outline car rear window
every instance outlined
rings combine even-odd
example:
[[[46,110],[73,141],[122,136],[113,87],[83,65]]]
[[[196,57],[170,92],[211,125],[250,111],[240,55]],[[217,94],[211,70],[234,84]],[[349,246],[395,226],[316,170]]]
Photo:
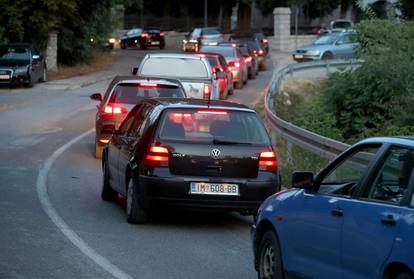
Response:
[[[227,110],[219,110],[204,108],[198,109],[168,109],[163,113],[161,123],[159,130],[159,135],[160,139],[198,142],[232,144],[268,144],[269,142],[267,134],[262,124],[255,113],[250,112]]]
[[[202,31],[202,35],[217,35],[221,34],[219,30],[215,29],[205,29],[203,30]]]
[[[233,47],[217,46],[203,46],[201,49],[201,51],[205,52],[209,52],[218,53],[222,55],[227,58],[236,57],[235,49]]]
[[[135,104],[139,101],[145,98],[158,97],[185,97],[184,93],[180,87],[167,85],[161,85],[153,83],[146,83],[145,86],[135,83],[122,83],[115,86],[113,93],[108,103],[129,104]]]
[[[149,76],[163,77],[180,78],[209,78],[209,73],[203,61],[199,59],[182,58],[170,57],[153,57],[143,61],[142,67],[140,71],[140,75]]]
[[[216,57],[210,56],[206,56],[207,59],[212,67],[216,67],[220,66],[218,65],[218,61],[217,61]]]

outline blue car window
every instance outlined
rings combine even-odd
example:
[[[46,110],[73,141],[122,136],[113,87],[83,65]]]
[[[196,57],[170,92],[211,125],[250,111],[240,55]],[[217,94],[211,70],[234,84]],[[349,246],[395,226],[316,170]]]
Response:
[[[408,187],[408,183],[411,176],[414,164],[414,150],[402,147],[392,147],[389,151],[381,166],[376,174],[374,179],[369,183],[369,187],[367,187],[367,193],[365,197],[369,199],[393,203],[396,204],[400,204],[406,194]]]
[[[380,146],[367,146],[359,149],[347,157],[336,166],[328,175],[324,177],[319,188],[318,193],[324,194],[343,195],[349,195],[352,187],[356,186],[361,179],[364,175],[368,167],[372,161],[379,150]]]

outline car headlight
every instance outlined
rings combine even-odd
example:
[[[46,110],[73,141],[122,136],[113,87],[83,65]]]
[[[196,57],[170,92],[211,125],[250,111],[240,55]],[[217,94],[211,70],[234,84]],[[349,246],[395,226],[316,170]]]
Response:
[[[318,50],[310,50],[312,51],[307,51],[307,54],[310,55],[316,55],[314,56],[319,55],[320,55],[320,51]]]
[[[18,67],[20,68],[16,68],[14,71],[14,75],[16,76],[19,75],[23,75],[27,73],[27,67]]]
[[[116,41],[115,38],[109,38],[109,43],[113,43],[113,45]]]

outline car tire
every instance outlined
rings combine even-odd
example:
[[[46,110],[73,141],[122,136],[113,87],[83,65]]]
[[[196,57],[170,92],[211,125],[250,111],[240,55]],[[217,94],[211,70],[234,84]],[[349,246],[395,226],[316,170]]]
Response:
[[[260,65],[259,69],[263,71],[266,71],[267,67],[266,62],[264,62],[261,64]]]
[[[269,230],[263,236],[260,243],[257,255],[258,255],[258,279],[275,279],[284,278],[280,247],[276,235],[273,231]]]
[[[41,82],[46,82],[47,78],[47,71],[46,64],[43,68],[42,77],[38,80]]]
[[[126,49],[126,46],[124,42],[121,42],[120,45],[121,49]]]
[[[165,49],[165,45],[161,45],[160,47],[160,51],[161,50]]]
[[[243,87],[243,82],[241,81],[237,81],[239,82],[235,82],[235,89],[242,89]]]
[[[134,183],[132,178],[130,178],[128,182],[127,191],[127,200],[126,209],[127,219],[128,223],[133,224],[143,224],[147,222],[147,213],[142,207],[137,197],[135,183]]]
[[[322,60],[329,60],[333,59],[333,54],[330,52],[325,52],[322,56]]]
[[[30,74],[29,80],[30,81],[26,83],[23,85],[27,88],[32,88],[34,85],[33,79],[31,75]]]
[[[103,167],[103,176],[102,187],[101,198],[105,201],[114,201],[117,199],[118,195],[118,193],[110,186],[109,177],[109,169],[107,163],[108,162],[104,162]]]
[[[248,79],[254,79],[256,75],[253,70],[253,68],[249,68],[248,73]]]
[[[102,158],[103,150],[104,147],[98,144],[97,140],[95,140],[95,157],[96,159],[100,159]]]

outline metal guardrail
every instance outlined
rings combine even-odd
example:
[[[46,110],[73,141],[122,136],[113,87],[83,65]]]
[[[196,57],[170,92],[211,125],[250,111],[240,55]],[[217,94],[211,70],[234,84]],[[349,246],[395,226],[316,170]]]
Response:
[[[273,75],[268,91],[265,96],[264,105],[265,103],[265,115],[272,129],[277,132],[277,135],[292,143],[297,145],[311,152],[330,159],[349,147],[349,145],[317,134],[299,127],[282,119],[277,116],[277,112],[274,106],[274,98],[279,92],[281,83],[288,74],[292,74],[295,72],[311,69],[322,68],[326,68],[326,74],[329,75],[333,69],[337,69],[343,67],[358,67],[365,61],[361,60],[325,60],[327,61],[308,62],[288,65]]]

